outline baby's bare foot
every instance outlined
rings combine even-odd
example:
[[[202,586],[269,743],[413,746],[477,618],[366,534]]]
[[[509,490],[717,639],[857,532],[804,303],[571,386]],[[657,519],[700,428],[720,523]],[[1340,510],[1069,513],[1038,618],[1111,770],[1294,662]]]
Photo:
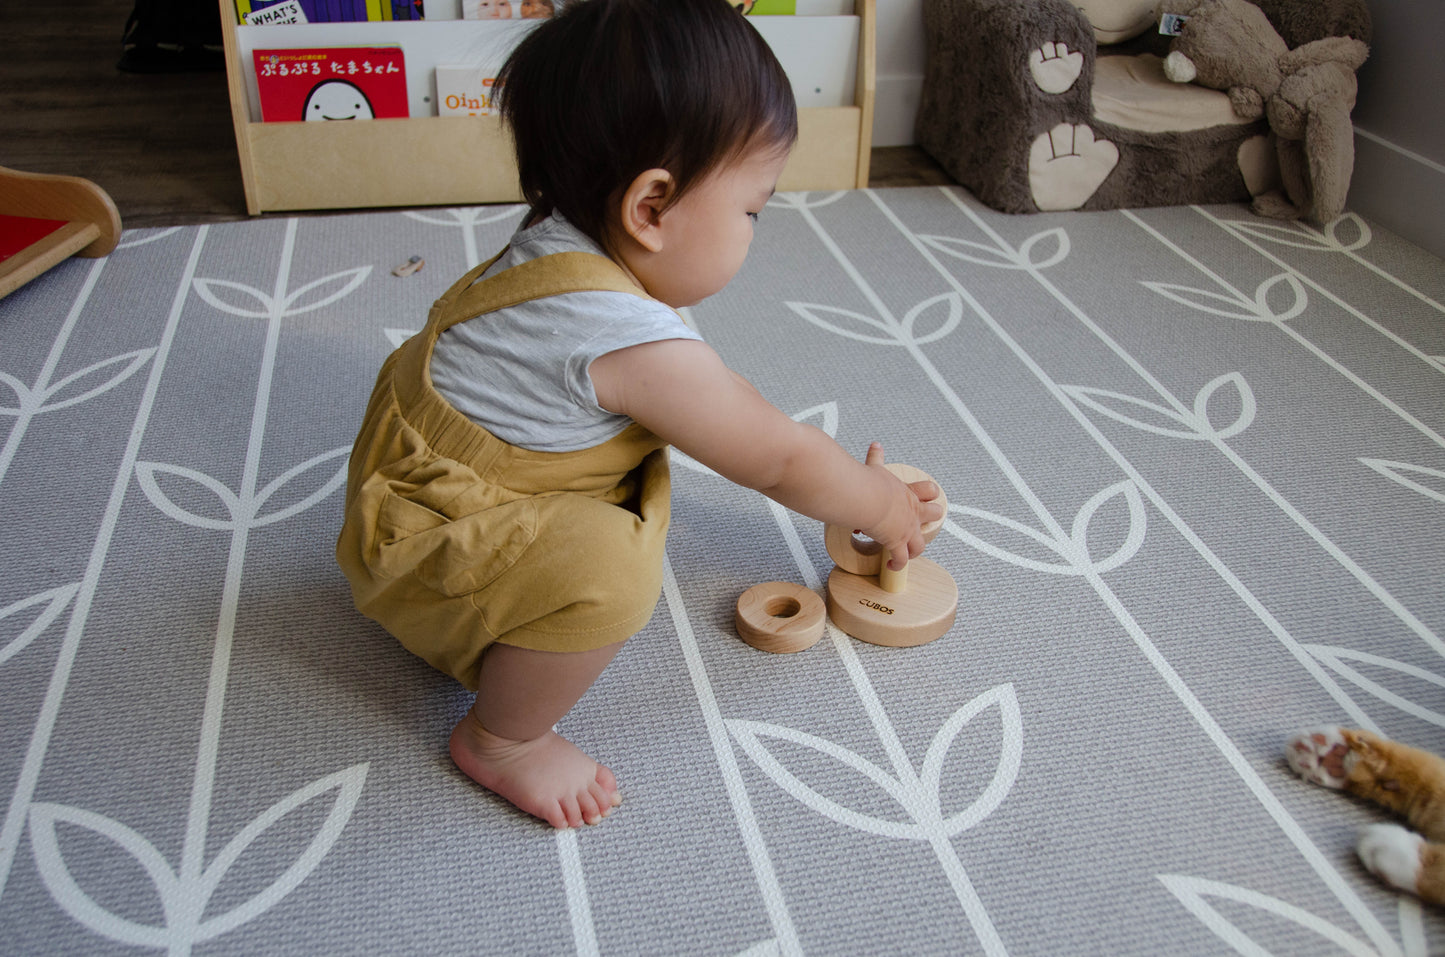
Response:
[[[553,731],[528,741],[512,741],[490,733],[470,710],[452,732],[449,750],[457,766],[473,780],[527,812],[560,829],[598,823],[622,800],[613,774]]]

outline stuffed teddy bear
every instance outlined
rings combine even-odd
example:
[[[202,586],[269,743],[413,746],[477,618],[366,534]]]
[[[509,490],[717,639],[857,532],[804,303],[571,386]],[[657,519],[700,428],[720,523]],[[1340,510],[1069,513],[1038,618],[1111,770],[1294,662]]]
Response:
[[[1306,217],[1325,225],[1343,212],[1353,166],[1353,129],[1350,118],[1357,92],[1355,72],[1368,56],[1368,47],[1359,40],[1342,36],[1325,37],[1290,49],[1260,8],[1246,0],[1200,0],[1185,8],[1164,10],[1185,17],[1164,64],[1166,77],[1178,83],[1196,82],[1210,88],[1227,91],[1237,115],[1248,119],[1265,115],[1277,141],[1277,153],[1285,195],[1274,191],[1255,198],[1254,210],[1261,215],[1287,219]]]
[[[1438,906],[1445,906],[1445,842],[1445,813],[1445,758],[1380,738],[1366,731],[1327,726],[1293,735],[1286,743],[1286,759],[1291,769],[1307,780],[1332,789],[1341,789],[1403,815],[1414,831],[1392,824],[1373,824],[1362,830],[1356,850],[1366,868],[1385,882]]]

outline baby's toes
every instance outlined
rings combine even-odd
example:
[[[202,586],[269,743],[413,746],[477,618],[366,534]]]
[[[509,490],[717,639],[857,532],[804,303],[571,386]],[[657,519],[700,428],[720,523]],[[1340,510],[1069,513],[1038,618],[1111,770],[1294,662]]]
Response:
[[[603,789],[610,798],[618,792],[618,783],[614,773],[609,768],[604,765],[598,764],[595,776],[595,781],[597,785]]]
[[[1420,855],[1424,840],[1418,835],[1402,827],[1392,824],[1374,824],[1363,828],[1357,846],[1357,852],[1364,866],[1373,874],[1395,887],[1416,894],[1421,865]]]
[[[1287,740],[1285,751],[1288,765],[1296,774],[1316,784],[1335,789],[1343,789],[1347,779],[1344,761],[1349,752],[1349,746],[1338,726],[1323,726],[1295,734]]]
[[[577,798],[579,812],[582,822],[588,825],[594,825],[600,822],[610,808],[604,795],[595,786],[580,793]]]

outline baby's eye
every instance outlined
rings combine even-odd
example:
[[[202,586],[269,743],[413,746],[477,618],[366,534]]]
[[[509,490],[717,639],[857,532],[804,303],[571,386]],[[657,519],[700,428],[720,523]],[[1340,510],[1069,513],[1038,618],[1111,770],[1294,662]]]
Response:
[[[747,215],[753,222],[757,222],[759,219],[759,213],[755,212],[748,212]]]

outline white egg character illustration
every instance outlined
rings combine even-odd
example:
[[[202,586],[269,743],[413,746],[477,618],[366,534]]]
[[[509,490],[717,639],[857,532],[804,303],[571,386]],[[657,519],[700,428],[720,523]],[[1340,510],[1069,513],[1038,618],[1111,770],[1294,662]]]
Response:
[[[350,81],[332,79],[318,83],[309,93],[303,109],[303,120],[310,121],[374,119],[374,111],[364,92]]]

